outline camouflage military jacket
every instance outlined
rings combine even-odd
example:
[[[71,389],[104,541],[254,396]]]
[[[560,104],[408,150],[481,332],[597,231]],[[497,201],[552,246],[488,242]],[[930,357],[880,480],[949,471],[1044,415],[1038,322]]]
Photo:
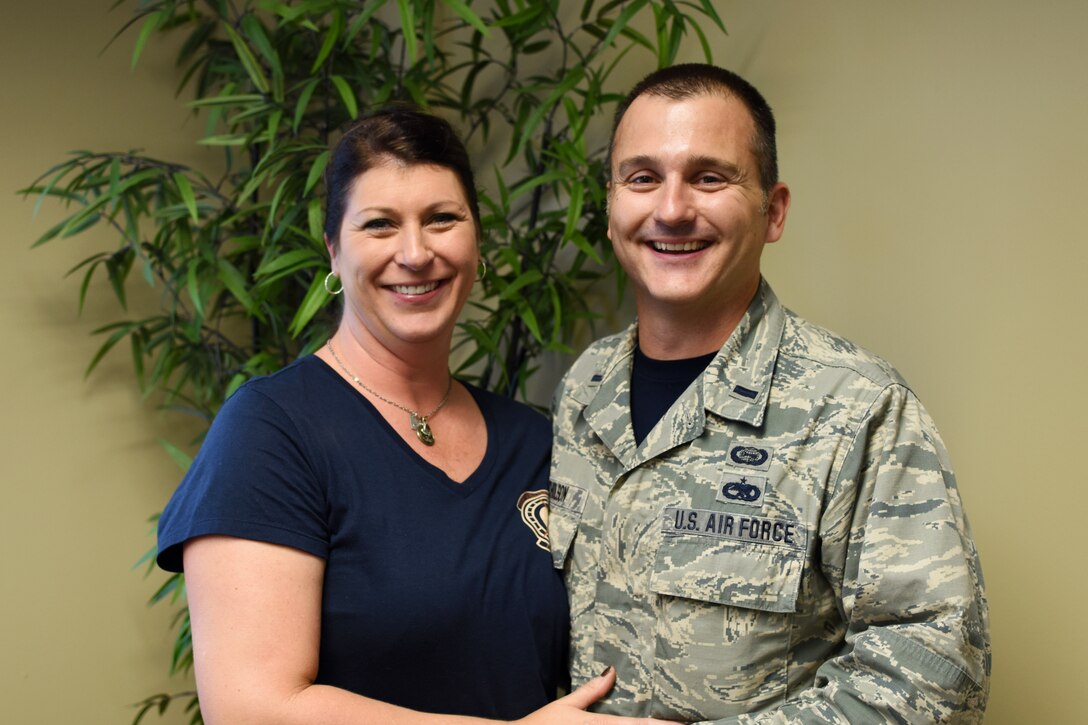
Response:
[[[979,565],[945,449],[925,409],[897,373],[885,362],[784,310],[765,281],[744,318],[715,358],[638,447],[633,439],[629,407],[630,372],[638,328],[599,341],[580,357],[559,386],[553,405],[555,437],[551,479],[549,528],[554,565],[564,570],[571,602],[573,683],[575,687],[613,664],[618,684],[597,711],[691,722],[780,723],[979,722],[986,703],[990,666],[987,610]]]

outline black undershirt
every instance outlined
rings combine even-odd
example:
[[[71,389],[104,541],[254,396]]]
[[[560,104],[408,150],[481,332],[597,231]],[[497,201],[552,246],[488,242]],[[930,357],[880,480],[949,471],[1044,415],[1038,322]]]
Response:
[[[648,357],[642,352],[641,347],[637,345],[633,363],[631,385],[631,407],[632,425],[636,443],[640,444],[678,398],[705,369],[718,352],[691,358],[672,360],[659,360]]]

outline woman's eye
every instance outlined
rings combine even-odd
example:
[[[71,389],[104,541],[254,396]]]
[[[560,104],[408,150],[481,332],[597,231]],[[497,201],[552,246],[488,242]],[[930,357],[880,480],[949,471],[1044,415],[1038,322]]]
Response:
[[[378,218],[366,221],[363,226],[363,229],[370,231],[380,231],[389,229],[393,226],[390,220],[383,218]]]
[[[431,218],[431,223],[439,225],[450,225],[458,221],[458,217],[454,214],[450,213],[436,213]]]

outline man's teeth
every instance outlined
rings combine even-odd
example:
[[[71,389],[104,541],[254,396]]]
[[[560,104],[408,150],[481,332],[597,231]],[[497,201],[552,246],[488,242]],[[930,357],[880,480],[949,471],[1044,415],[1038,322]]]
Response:
[[[392,289],[399,294],[414,295],[424,294],[433,290],[439,286],[439,282],[431,282],[433,283],[414,285],[393,285]]]
[[[656,251],[667,252],[683,252],[696,251],[703,248],[708,245],[703,241],[665,242],[656,240],[652,242],[652,246]]]

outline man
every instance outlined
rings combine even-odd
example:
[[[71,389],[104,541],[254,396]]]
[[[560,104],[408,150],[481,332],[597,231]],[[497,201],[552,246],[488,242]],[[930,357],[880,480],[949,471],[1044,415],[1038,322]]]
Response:
[[[610,665],[617,669],[617,684],[598,711],[681,721],[878,723],[979,722],[986,702],[990,664],[987,610],[980,569],[947,455],[933,424],[912,391],[887,363],[784,309],[760,274],[760,254],[784,232],[790,189],[778,180],[773,115],[759,92],[733,73],[708,65],[681,65],[653,73],[634,88],[617,114],[610,152],[609,237],[634,289],[638,317],[627,331],[594,343],[573,366],[556,392],[549,529],[554,562],[565,574],[571,601],[573,682],[579,685]]]

